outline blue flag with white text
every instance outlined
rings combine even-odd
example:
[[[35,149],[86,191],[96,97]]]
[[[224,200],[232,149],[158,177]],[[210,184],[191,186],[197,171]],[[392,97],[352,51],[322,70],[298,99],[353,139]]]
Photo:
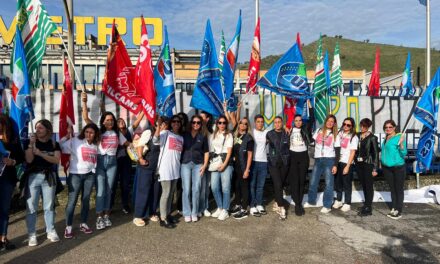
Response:
[[[154,69],[154,78],[156,93],[156,113],[160,116],[172,117],[173,113],[173,109],[176,105],[175,92],[173,76],[171,60],[170,53],[170,49],[168,39],[167,28],[165,25],[164,29],[165,33],[165,39],[162,51]]]
[[[306,67],[300,50],[296,42],[268,71],[257,83],[257,86],[267,89],[277,94],[293,98],[304,98],[310,96],[306,72]]]
[[[224,101],[222,88],[220,78],[220,73],[214,40],[209,19],[208,18],[201,54],[199,72],[193,95],[191,101],[190,106],[207,112],[215,116],[223,115],[223,101]]]

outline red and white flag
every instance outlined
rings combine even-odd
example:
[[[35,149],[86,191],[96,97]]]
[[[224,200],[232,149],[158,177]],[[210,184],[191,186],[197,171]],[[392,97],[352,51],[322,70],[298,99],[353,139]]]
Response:
[[[258,18],[258,21],[255,29],[254,38],[252,46],[251,54],[248,72],[248,81],[246,87],[246,93],[250,93],[255,94],[256,92],[256,84],[259,76],[260,66],[260,57],[261,59],[260,50],[260,18]]]
[[[156,106],[156,92],[154,84],[154,79],[151,48],[149,42],[148,35],[144,20],[142,15],[142,30],[140,48],[140,53],[136,67],[135,72],[135,82],[136,90],[137,94],[141,96],[142,100],[141,102],[142,110],[144,111],[145,115],[151,124],[155,124]]]
[[[142,97],[136,92],[135,81],[135,72],[128,53],[115,25],[115,21],[113,21],[112,33],[112,37],[109,49],[108,48],[106,71],[102,87],[105,94],[118,104],[122,106],[134,114],[138,114],[141,109]]]
[[[296,109],[297,99],[289,98],[290,97],[285,97],[284,112],[287,118],[286,123],[286,127],[290,129],[292,126],[293,121],[296,114]]]
[[[73,100],[73,93],[72,82],[69,71],[67,60],[64,60],[64,89],[61,96],[60,112],[59,123],[59,137],[62,138],[66,136],[68,132],[68,127],[69,125],[73,126],[75,124],[75,120]],[[69,163],[70,155],[68,154],[61,154],[61,164],[64,168],[64,171],[67,175],[67,171],[69,167]]]

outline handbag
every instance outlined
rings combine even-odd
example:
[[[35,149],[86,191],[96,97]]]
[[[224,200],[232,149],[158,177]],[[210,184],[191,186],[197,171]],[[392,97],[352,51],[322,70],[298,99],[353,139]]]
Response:
[[[209,172],[217,171],[218,169],[223,163],[226,158],[226,155],[223,153],[218,154],[214,152],[211,152],[210,155],[210,163],[208,169]],[[224,139],[220,151],[220,153],[223,148],[224,144],[225,144],[226,136],[224,136]]]

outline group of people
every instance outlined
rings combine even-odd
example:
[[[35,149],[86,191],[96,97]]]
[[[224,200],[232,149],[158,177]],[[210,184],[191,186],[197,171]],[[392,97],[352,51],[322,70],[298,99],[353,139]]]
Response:
[[[30,246],[37,246],[36,226],[38,203],[41,195],[47,236],[52,243],[58,241],[59,237],[54,227],[55,212],[54,207],[56,191],[59,184],[56,173],[62,154],[70,154],[67,182],[68,199],[65,211],[66,227],[63,234],[66,239],[74,238],[73,217],[78,198],[81,192],[81,207],[79,231],[89,235],[93,230],[88,224],[89,207],[92,190],[96,188],[96,229],[100,230],[112,226],[110,217],[116,189],[116,181],[120,181],[123,212],[127,214],[131,212],[130,203],[131,156],[135,156],[137,161],[133,194],[133,225],[145,226],[147,221],[159,222],[164,228],[174,228],[179,220],[171,215],[174,197],[179,197],[177,202],[185,223],[196,222],[203,216],[225,220],[231,216],[236,219],[242,219],[251,215],[257,217],[267,214],[263,197],[266,179],[269,174],[273,184],[274,203],[273,210],[277,212],[280,220],[286,220],[290,203],[285,200],[285,192],[290,193],[294,204],[293,214],[300,216],[305,214],[305,208],[316,206],[318,189],[321,176],[325,179],[322,213],[328,213],[333,209],[339,209],[344,212],[350,211],[353,175],[355,167],[366,199],[357,213],[361,216],[372,215],[373,179],[381,169],[391,188],[392,207],[388,217],[395,219],[401,218],[403,203],[403,187],[406,171],[405,165],[406,145],[403,134],[397,133],[397,126],[393,120],[386,121],[383,127],[386,137],[379,147],[378,138],[369,130],[373,122],[366,118],[360,121],[360,133],[357,133],[354,118],[345,118],[339,127],[335,116],[329,114],[321,128],[313,129],[314,119],[313,108],[308,100],[309,120],[303,120],[301,115],[296,115],[291,127],[284,127],[284,119],[278,115],[274,120],[272,130],[265,129],[263,116],[257,114],[252,122],[246,117],[240,117],[240,103],[236,112],[227,112],[215,120],[206,111],[188,118],[183,112],[170,118],[160,117],[147,128],[140,128],[141,114],[129,129],[123,119],[117,120],[113,113],[104,111],[99,121],[99,127],[89,118],[87,106],[87,95],[82,93],[82,115],[86,124],[76,137],[71,126],[67,135],[56,142],[53,138],[52,124],[47,120],[41,120],[35,123],[35,132],[22,146],[13,131],[10,119],[0,113],[0,139],[10,155],[2,160],[4,167],[0,181],[0,238],[2,250],[15,248],[7,238],[9,208],[12,194],[17,182],[17,164],[26,163],[26,169],[22,179],[27,210],[26,220]],[[314,145],[314,164],[309,180],[307,201],[303,203],[306,183],[310,162],[309,151]],[[209,204],[210,190],[217,205],[212,209]]]

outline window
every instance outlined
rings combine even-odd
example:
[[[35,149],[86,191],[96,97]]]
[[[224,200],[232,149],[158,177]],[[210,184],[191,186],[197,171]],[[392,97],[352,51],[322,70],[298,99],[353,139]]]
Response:
[[[175,89],[177,90],[175,91],[184,91],[184,83],[178,82],[180,83],[176,83]]]
[[[84,65],[83,68],[83,80],[84,80],[86,84],[91,85],[94,83],[92,82],[96,82],[96,69],[95,65]]]
[[[105,67],[107,66],[103,65],[99,65],[101,66],[98,66],[98,78],[97,83],[102,84],[105,74]]]
[[[63,79],[63,70],[61,65],[50,65],[49,68],[49,84],[55,86],[53,87],[58,89],[62,87],[59,86],[62,85]]]

